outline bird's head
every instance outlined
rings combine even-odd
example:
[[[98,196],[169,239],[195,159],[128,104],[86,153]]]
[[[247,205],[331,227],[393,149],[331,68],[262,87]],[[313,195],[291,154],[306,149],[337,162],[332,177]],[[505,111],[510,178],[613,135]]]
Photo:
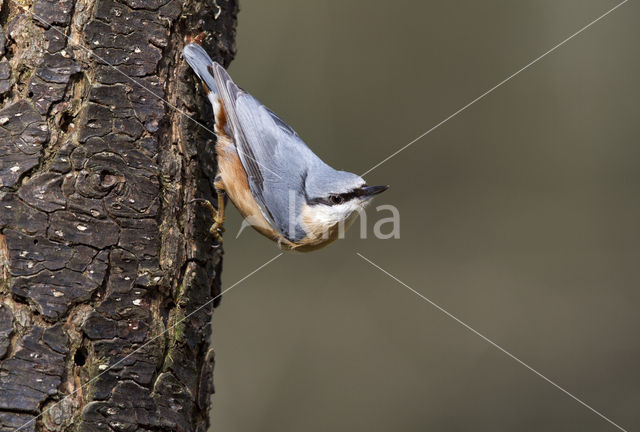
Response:
[[[324,176],[306,182],[306,201],[301,213],[303,226],[307,233],[325,237],[339,226],[343,226],[345,230],[361,210],[362,210],[370,203],[374,196],[385,191],[390,186],[370,186],[360,177],[354,174],[342,171],[334,171]]]

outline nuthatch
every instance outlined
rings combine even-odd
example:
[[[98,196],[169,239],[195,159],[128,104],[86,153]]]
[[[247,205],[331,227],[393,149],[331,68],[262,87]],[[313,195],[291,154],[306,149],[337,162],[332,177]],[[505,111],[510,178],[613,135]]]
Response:
[[[312,152],[293,129],[256,99],[235,84],[221,65],[213,61],[199,44],[190,43],[183,48],[183,55],[202,82],[214,110],[218,172],[214,182],[218,199],[218,210],[206,202],[214,217],[214,223],[210,230],[220,241],[224,216],[224,195],[228,195],[240,212],[257,231],[278,243],[282,249],[308,251],[323,247],[337,238],[341,229],[345,229],[374,196],[386,190],[389,186],[368,186],[362,178],[352,173],[332,169]]]

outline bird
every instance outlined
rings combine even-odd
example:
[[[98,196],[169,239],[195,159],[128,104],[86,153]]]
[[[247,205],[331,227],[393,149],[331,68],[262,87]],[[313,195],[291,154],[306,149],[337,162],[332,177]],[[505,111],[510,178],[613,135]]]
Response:
[[[225,195],[229,198],[242,215],[258,232],[277,243],[278,247],[286,251],[308,252],[324,247],[336,240],[375,196],[388,189],[388,185],[370,186],[359,176],[353,173],[334,169],[319,158],[290,126],[249,93],[236,85],[222,65],[212,60],[200,43],[190,42],[183,47],[183,56],[201,82],[213,109],[216,140],[215,147],[218,168],[213,183],[217,197],[217,209],[207,200],[199,199],[211,212],[214,222],[209,231],[221,244],[225,218]]]

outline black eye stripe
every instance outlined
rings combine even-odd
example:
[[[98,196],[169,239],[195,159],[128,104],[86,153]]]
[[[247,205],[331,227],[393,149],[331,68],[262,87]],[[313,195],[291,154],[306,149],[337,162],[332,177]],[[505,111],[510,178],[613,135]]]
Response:
[[[322,204],[330,206],[337,205],[341,204],[350,200],[356,197],[363,195],[363,191],[360,189],[358,189],[353,191],[341,194],[337,194],[331,195],[327,197],[318,198],[314,198],[308,199],[308,204]]]

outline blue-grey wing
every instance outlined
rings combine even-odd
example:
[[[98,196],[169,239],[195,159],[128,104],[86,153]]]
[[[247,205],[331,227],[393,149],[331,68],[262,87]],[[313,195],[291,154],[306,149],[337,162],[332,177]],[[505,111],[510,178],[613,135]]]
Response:
[[[235,85],[222,66],[215,64],[215,76],[220,95],[223,102],[237,150],[248,177],[250,188],[265,217],[273,223],[285,237],[294,240],[304,237],[295,217],[298,208],[304,200],[305,180],[308,168],[314,164],[322,164],[295,132],[283,121],[255,98]]]

